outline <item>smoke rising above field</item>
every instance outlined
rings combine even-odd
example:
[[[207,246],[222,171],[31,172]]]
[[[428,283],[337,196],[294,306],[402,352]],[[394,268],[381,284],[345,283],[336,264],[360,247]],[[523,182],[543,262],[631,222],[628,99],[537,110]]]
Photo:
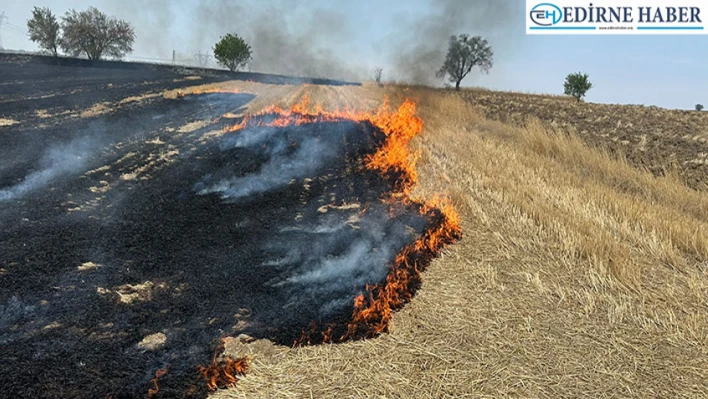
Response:
[[[282,187],[294,179],[307,177],[313,174],[323,166],[336,159],[338,152],[334,150],[326,143],[310,138],[305,138],[300,142],[293,145],[281,140],[266,151],[270,159],[258,172],[244,176],[224,179],[212,184],[197,184],[198,194],[220,193],[223,198],[235,199],[269,191],[276,188]],[[247,130],[244,134],[248,134]]]
[[[323,218],[314,226],[286,228],[281,230],[281,235],[269,243],[287,254],[280,259],[266,265],[288,270],[287,279],[270,282],[271,285],[284,288],[291,292],[290,300],[284,307],[289,308],[319,306],[318,313],[321,318],[350,306],[353,297],[362,291],[367,283],[382,281],[389,271],[391,262],[404,245],[414,239],[414,235],[401,220],[389,219],[382,209],[371,207],[368,212],[358,215],[359,209],[350,210]],[[329,302],[322,303],[318,298],[332,298]]]
[[[395,35],[408,38],[403,45],[397,47],[401,49],[392,53],[389,62],[401,80],[414,83],[427,84],[435,83],[435,71],[439,69],[445,58],[450,36],[466,33],[488,37],[494,50],[508,48],[512,43],[512,35],[514,24],[518,19],[513,12],[521,7],[510,0],[432,0],[434,13],[416,21],[409,25],[398,26]]]
[[[311,3],[301,4],[276,0],[268,3],[234,2],[222,0],[171,3],[160,1],[146,3],[134,1],[120,3],[120,7],[105,0],[120,13],[132,12],[124,17],[134,22],[137,36],[136,51],[165,59],[172,57],[172,49],[176,49],[178,58],[192,58],[198,51],[212,53],[213,44],[223,35],[230,32],[240,34],[253,48],[252,71],[300,76],[356,80],[371,80],[373,66],[384,67],[384,80],[393,79],[416,83],[432,84],[441,81],[435,78],[435,72],[442,64],[450,35],[466,33],[488,37],[492,46],[501,51],[511,47],[515,30],[523,29],[517,4],[511,0],[434,0],[381,5],[380,10],[367,8],[367,3],[358,7],[348,4],[322,3],[318,6]],[[375,23],[366,18],[372,14],[378,15]],[[169,31],[178,33],[180,38],[164,34]]]
[[[26,176],[22,181],[11,187],[0,189],[0,202],[12,200],[19,198],[30,192],[44,187],[49,184],[58,177],[78,171],[85,167],[91,156],[98,152],[101,147],[105,145],[105,141],[86,135],[74,139],[67,143],[58,144],[46,150],[40,161],[40,168]]]

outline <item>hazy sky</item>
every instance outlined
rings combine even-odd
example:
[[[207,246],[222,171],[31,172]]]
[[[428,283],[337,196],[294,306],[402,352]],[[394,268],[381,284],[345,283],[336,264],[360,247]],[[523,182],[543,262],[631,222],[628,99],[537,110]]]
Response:
[[[708,63],[708,36],[668,36],[657,35],[635,36],[526,36],[524,23],[525,5],[523,0],[328,0],[300,2],[281,0],[185,0],[175,1],[151,0],[37,0],[33,2],[0,0],[0,14],[3,10],[8,18],[0,31],[4,48],[33,50],[37,47],[26,38],[26,24],[33,6],[47,6],[60,15],[70,8],[81,10],[93,5],[109,14],[131,22],[137,32],[132,59],[152,58],[170,61],[174,49],[178,59],[192,59],[197,51],[208,51],[221,34],[233,31],[245,37],[254,48],[253,70],[298,74],[325,75],[335,78],[370,78],[374,66],[384,67],[384,79],[418,77],[434,79],[434,68],[442,63],[441,55],[450,34],[464,32],[486,36],[495,51],[495,64],[488,75],[471,74],[462,85],[527,92],[561,94],[563,78],[570,72],[588,72],[595,87],[587,94],[587,100],[594,102],[643,104],[675,108],[693,109],[696,103],[708,104],[708,79],[705,74]]]

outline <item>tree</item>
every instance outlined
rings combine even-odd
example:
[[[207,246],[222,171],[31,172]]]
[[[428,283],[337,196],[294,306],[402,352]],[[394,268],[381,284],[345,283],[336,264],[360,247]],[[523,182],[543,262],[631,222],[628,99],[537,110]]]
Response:
[[[449,81],[455,83],[456,90],[459,90],[461,81],[469,74],[473,67],[478,66],[482,72],[487,73],[492,66],[493,60],[493,50],[488,44],[487,40],[478,36],[470,37],[466,34],[450,37],[448,53],[445,60],[441,68],[435,75],[439,78],[444,78],[449,74]]]
[[[73,56],[77,56],[83,53],[91,60],[99,60],[104,55],[115,58],[121,58],[132,51],[132,46],[135,39],[135,32],[128,22],[108,16],[94,7],[90,7],[85,11],[78,12],[72,9],[63,18],[63,35],[60,45],[65,52]]]
[[[705,107],[701,104],[696,104],[695,106],[695,110],[698,111],[702,111],[704,108]]]
[[[219,64],[227,68],[231,71],[235,71],[241,67],[246,65],[251,58],[251,48],[242,38],[235,34],[228,34],[221,37],[220,41],[213,48],[215,58]]]
[[[60,41],[60,25],[56,17],[49,8],[42,8],[34,7],[32,14],[32,18],[27,21],[27,25],[30,39],[38,44],[41,49],[49,52],[56,57],[58,54],[58,49]]]
[[[581,98],[585,96],[586,92],[594,86],[590,83],[588,74],[577,72],[579,73],[573,73],[568,75],[564,83],[564,89],[565,94],[574,97],[579,102]]]
[[[381,80],[382,78],[382,73],[383,69],[380,67],[378,67],[374,69],[374,78],[379,87],[383,87],[383,84]]]

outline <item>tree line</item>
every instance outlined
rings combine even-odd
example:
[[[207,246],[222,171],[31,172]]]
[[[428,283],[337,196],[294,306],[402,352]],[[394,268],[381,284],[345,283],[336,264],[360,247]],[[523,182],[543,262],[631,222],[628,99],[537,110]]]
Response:
[[[135,35],[133,28],[127,21],[108,16],[94,7],[90,7],[84,11],[69,10],[60,19],[48,8],[33,7],[32,17],[27,23],[30,39],[38,44],[41,49],[55,56],[59,56],[59,49],[71,56],[85,55],[89,60],[98,60],[105,57],[121,58],[132,51]],[[492,67],[494,53],[487,40],[479,36],[461,34],[450,37],[446,57],[441,68],[435,72],[438,78],[447,79],[458,91],[463,80],[476,67],[483,73],[488,73]],[[252,58],[252,49],[248,43],[236,33],[228,33],[220,38],[213,48],[214,57],[219,64],[233,72],[247,65]],[[587,74],[579,73],[568,74],[564,83],[564,93],[580,101],[593,86]],[[382,78],[382,68],[375,68],[374,78],[379,87],[383,87]],[[698,103],[695,108],[699,110],[704,107]]]
[[[91,60],[98,60],[106,56],[116,58],[121,58],[132,51],[132,46],[135,40],[135,34],[131,25],[123,20],[108,16],[93,6],[84,11],[68,10],[60,19],[48,8],[33,7],[32,17],[27,23],[29,38],[38,44],[40,48],[57,57],[60,49],[66,54],[75,57],[84,55]]]

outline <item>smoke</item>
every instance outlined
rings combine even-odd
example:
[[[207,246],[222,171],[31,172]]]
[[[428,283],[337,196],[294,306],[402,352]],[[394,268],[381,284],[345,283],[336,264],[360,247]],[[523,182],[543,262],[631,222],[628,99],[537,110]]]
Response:
[[[465,33],[482,36],[488,39],[495,52],[495,58],[513,49],[515,32],[524,26],[518,17],[523,15],[517,11],[523,6],[512,0],[432,0],[432,7],[435,12],[420,19],[400,25],[392,37],[404,37],[407,45],[395,46],[389,61],[398,79],[408,82],[428,85],[436,83],[435,73],[441,66],[445,58],[450,37],[454,35]]]
[[[7,201],[17,199],[34,190],[44,187],[59,177],[75,172],[84,168],[92,155],[95,154],[104,143],[94,137],[86,135],[81,137],[76,138],[67,143],[58,145],[48,149],[42,157],[40,163],[41,169],[31,173],[24,178],[20,183],[5,189],[0,189],[0,201]]]
[[[270,281],[271,286],[284,288],[290,292],[290,299],[284,308],[308,308],[318,305],[318,317],[325,317],[351,305],[353,297],[364,290],[366,285],[383,281],[388,272],[392,261],[404,245],[414,239],[414,231],[410,230],[402,220],[392,219],[385,214],[383,209],[371,207],[362,215],[352,212],[338,212],[325,218],[310,227],[281,229],[281,235],[272,240],[271,248],[280,246],[287,254],[279,260],[267,262],[267,265],[287,270],[286,277],[278,281]],[[323,303],[322,298],[330,299]]]
[[[300,5],[296,3],[277,0],[265,4],[260,2],[237,2],[225,0],[204,0],[197,2],[171,2],[158,0],[149,2],[129,1],[117,3],[113,0],[104,0],[106,10],[133,23],[136,31],[135,56],[155,57],[168,61],[172,56],[172,50],[176,50],[176,58],[182,63],[194,64],[194,54],[205,53],[210,55],[209,66],[214,68],[213,47],[220,37],[228,33],[237,33],[252,47],[253,59],[249,66],[250,71],[308,77],[318,77],[355,80],[364,76],[364,72],[337,54],[337,50],[347,46],[347,40],[354,34],[354,29],[343,14],[336,11]]]
[[[366,9],[346,3],[329,2],[319,5],[278,0],[266,2],[236,2],[225,0],[204,0],[197,2],[170,2],[157,0],[149,2],[104,0],[106,7],[135,25],[137,38],[135,46],[136,54],[171,59],[173,48],[180,58],[187,57],[190,64],[197,52],[212,54],[213,45],[226,33],[235,33],[243,37],[253,50],[253,58],[249,67],[251,71],[299,76],[352,80],[371,80],[373,66],[384,67],[384,79],[394,78],[412,83],[432,84],[437,82],[435,72],[443,63],[450,35],[465,33],[485,36],[498,55],[512,52],[515,38],[523,37],[523,5],[516,0],[423,0],[407,3],[402,7],[384,4]],[[212,57],[209,66],[215,65]]]
[[[268,158],[258,171],[244,176],[230,177],[223,178],[216,182],[213,176],[207,176],[193,187],[199,196],[218,192],[223,199],[236,199],[277,189],[288,184],[294,179],[299,179],[312,176],[324,166],[334,161],[341,153],[342,142],[335,139],[342,136],[333,131],[328,140],[321,137],[299,136],[297,131],[302,129],[293,128],[291,134],[284,134],[282,130],[267,128],[241,130],[235,137],[227,138],[220,146],[222,151],[227,151],[233,148],[248,148]],[[337,130],[333,124],[332,129]],[[337,126],[340,130],[344,128]]]

